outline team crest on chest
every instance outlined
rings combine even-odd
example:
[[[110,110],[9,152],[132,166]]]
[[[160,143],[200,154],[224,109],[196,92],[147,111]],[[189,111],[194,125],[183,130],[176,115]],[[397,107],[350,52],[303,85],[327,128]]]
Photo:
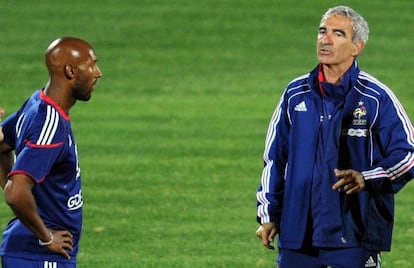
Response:
[[[342,135],[346,136],[363,138],[368,136],[369,134],[367,127],[368,120],[367,119],[367,110],[362,100],[359,100],[356,107],[355,108],[352,113],[353,118],[352,119],[352,123],[350,127],[351,128],[348,128],[342,129]]]
[[[358,106],[354,109],[353,113],[354,119],[353,117],[352,125],[358,125],[356,126],[366,125],[367,123],[366,117],[365,117],[367,113],[366,107],[364,106],[364,102],[360,100],[358,103]]]

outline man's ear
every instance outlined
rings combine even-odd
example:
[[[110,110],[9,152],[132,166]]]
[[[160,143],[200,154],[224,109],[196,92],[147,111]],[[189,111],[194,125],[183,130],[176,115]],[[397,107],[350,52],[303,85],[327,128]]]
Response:
[[[68,64],[67,63],[64,67],[64,72],[66,77],[70,80],[74,77],[74,69],[72,65]]]
[[[365,46],[365,43],[363,41],[359,41],[353,44],[353,48],[352,55],[355,57],[357,57],[362,51]]]

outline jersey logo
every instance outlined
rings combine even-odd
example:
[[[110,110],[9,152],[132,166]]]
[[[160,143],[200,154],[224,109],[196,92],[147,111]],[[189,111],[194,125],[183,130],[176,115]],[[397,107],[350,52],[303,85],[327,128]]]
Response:
[[[364,267],[377,267],[377,263],[376,262],[372,256],[370,256],[368,260],[366,262]]]
[[[67,204],[69,210],[75,210],[81,208],[83,205],[83,200],[81,192],[81,190],[80,189],[79,193],[72,196],[68,199]]]
[[[301,102],[294,107],[294,110],[297,111],[301,112],[305,112],[307,111],[307,107],[306,106],[305,101],[303,101]]]
[[[352,122],[353,125],[358,125],[358,126],[367,124],[367,121],[365,117],[367,113],[367,111],[364,105],[364,103],[363,101],[359,101],[358,103],[358,107],[356,108],[355,109],[353,113],[354,118]]]
[[[348,129],[343,129],[342,131],[342,135],[347,135],[353,137],[367,137],[368,135],[368,129],[357,129],[352,128]]]
[[[45,261],[44,264],[44,266],[42,267],[47,268],[57,268],[57,262],[55,262]]]

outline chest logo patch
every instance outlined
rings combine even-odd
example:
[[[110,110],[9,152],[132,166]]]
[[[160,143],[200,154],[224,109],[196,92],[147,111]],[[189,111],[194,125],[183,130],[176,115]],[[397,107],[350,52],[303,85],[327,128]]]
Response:
[[[360,101],[359,100],[358,105],[353,112],[353,116],[354,116],[352,123],[352,124],[357,126],[366,125],[367,123],[366,117],[367,111],[363,101]]]

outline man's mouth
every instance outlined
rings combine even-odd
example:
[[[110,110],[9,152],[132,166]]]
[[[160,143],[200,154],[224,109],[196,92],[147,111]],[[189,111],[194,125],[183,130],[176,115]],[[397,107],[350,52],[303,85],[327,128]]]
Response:
[[[319,48],[319,54],[322,55],[331,55],[332,53],[332,51],[328,49],[321,48],[320,50]]]

